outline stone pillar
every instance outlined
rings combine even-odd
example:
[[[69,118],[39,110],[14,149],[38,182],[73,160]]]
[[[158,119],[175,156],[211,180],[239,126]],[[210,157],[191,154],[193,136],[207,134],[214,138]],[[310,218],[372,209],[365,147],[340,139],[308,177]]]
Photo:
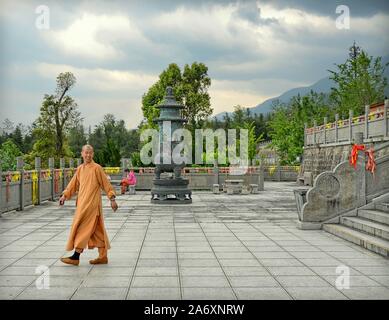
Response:
[[[50,172],[51,180],[51,201],[55,201],[55,187],[54,180],[55,170],[54,166],[55,166],[54,162],[54,158],[50,158],[48,159],[49,163],[48,162]]]
[[[121,158],[121,170],[122,178],[126,177],[125,176],[125,170],[124,172],[125,168],[125,159],[123,158]]]
[[[316,139],[316,132],[317,122],[315,119],[313,127],[313,142],[315,146],[317,142]]]
[[[370,109],[369,105],[366,105],[365,108],[365,128],[364,133],[365,139],[368,139],[369,137],[369,132],[368,128],[369,122],[369,113]]]
[[[3,184],[2,179],[2,161],[0,158],[0,217],[3,210],[4,205],[3,202],[3,192],[2,194],[3,190],[2,185]]]
[[[362,132],[357,132],[355,133],[354,134],[354,143],[357,144],[363,144],[364,137]]]
[[[339,114],[335,114],[335,143],[339,142],[338,141],[338,128]]]
[[[60,168],[62,172],[62,174],[61,193],[64,189],[65,191],[66,184],[66,180],[65,173],[66,175],[65,166],[65,160],[64,158],[60,158]]]
[[[69,168],[74,169],[74,159],[72,158],[70,159],[69,160]]]
[[[389,137],[388,122],[388,115],[389,103],[389,99],[385,99],[384,106],[384,113],[383,111],[384,118],[384,137]]]
[[[353,120],[353,110],[349,110],[349,141],[351,144],[353,136],[352,130]]]
[[[37,171],[37,175],[38,181],[37,180],[38,192],[37,202],[36,204],[40,205],[41,203],[41,158],[39,157],[35,157],[35,170]]]
[[[364,152],[360,152],[358,155],[357,163],[358,177],[356,180],[357,186],[357,190],[359,190],[358,199],[359,197],[359,206],[362,206],[367,204],[366,197],[366,169],[365,171],[366,156]]]
[[[264,191],[264,163],[262,160],[259,167],[259,173],[258,186],[258,190],[260,191]]]
[[[280,183],[281,179],[281,169],[280,162],[278,162],[277,165],[277,179]]]
[[[308,146],[307,145],[307,125],[308,127],[307,123],[304,123],[304,147]]]
[[[218,163],[217,159],[214,159],[213,172],[214,175],[213,180],[213,184],[219,184],[219,170]]]
[[[77,167],[81,165],[82,161],[80,158],[77,158]]]
[[[19,206],[18,210],[23,211],[24,209],[25,198],[24,191],[24,164],[23,159],[20,155],[18,158],[17,156],[17,171],[21,172],[20,173],[19,195]]]
[[[327,131],[327,126],[328,118],[326,117],[324,117],[324,144],[328,143],[327,142],[327,137],[326,139]]]

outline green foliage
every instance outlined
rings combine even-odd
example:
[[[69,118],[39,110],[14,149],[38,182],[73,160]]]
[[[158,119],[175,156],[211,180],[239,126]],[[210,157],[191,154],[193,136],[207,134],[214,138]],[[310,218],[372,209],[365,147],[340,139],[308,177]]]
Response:
[[[8,170],[12,171],[16,170],[16,157],[20,156],[23,154],[22,153],[16,144],[10,139],[7,140],[7,141],[0,145],[0,156],[2,168],[3,171],[8,171]]]
[[[104,166],[120,166],[120,162],[121,158],[131,158],[134,153],[139,151],[139,135],[137,130],[127,130],[125,127],[125,122],[122,120],[116,120],[115,116],[111,114],[106,114],[103,121],[95,127],[94,131],[90,136],[88,142],[90,144],[94,147],[95,161]]]
[[[172,86],[175,98],[184,105],[183,115],[188,121],[188,127],[194,128],[211,115],[213,110],[210,105],[210,97],[207,90],[212,82],[208,75],[208,69],[205,64],[195,62],[191,65],[185,64],[183,73],[175,63],[170,64],[167,69],[162,72],[159,76],[159,80],[149,88],[142,98],[142,111],[146,122],[142,125],[147,128],[157,128],[153,120],[159,116],[159,110],[155,107],[161,103],[165,94],[167,86]]]
[[[382,66],[381,57],[373,58],[354,44],[349,51],[349,57],[345,63],[337,65],[337,71],[329,71],[331,74],[330,78],[334,81],[336,86],[332,88],[328,99],[326,95],[312,92],[304,97],[297,96],[292,98],[291,102],[287,105],[283,104],[279,104],[275,107],[273,116],[269,124],[270,133],[269,134],[272,140],[272,145],[277,150],[282,164],[293,164],[297,156],[301,155],[303,151],[304,137],[304,123],[311,125],[315,119],[319,125],[323,123],[323,119],[326,115],[329,122],[334,121],[336,112],[342,118],[347,118],[349,115],[349,110],[353,110],[355,116],[362,114],[364,111],[364,106],[383,101],[384,97],[384,91],[387,84],[387,80],[384,76],[385,66]]]
[[[384,91],[388,81],[384,75],[385,68],[388,64],[383,67],[381,57],[373,58],[354,44],[349,50],[349,57],[345,63],[337,65],[337,71],[328,70],[331,74],[330,78],[335,82],[336,86],[331,91],[331,99],[333,104],[336,108],[341,118],[348,117],[349,110],[353,110],[354,114],[357,115],[364,112],[364,106],[383,101],[384,97]]]
[[[68,144],[67,137],[70,130],[73,126],[81,121],[80,114],[77,110],[77,105],[73,98],[66,94],[75,85],[76,80],[73,74],[68,72],[58,74],[57,81],[56,94],[52,95],[45,94],[40,111],[40,116],[35,122],[33,136],[39,137],[34,144],[33,149],[28,158],[32,158],[35,156],[40,156],[44,158],[53,157],[59,158],[64,157],[73,157],[73,154]]]
[[[255,123],[253,120],[252,122],[248,122],[244,124],[243,129],[247,129],[248,131],[248,156],[249,160],[253,160],[257,154],[257,144],[263,140],[263,133],[261,133],[258,137],[255,131]]]
[[[134,152],[133,151],[131,158],[132,165],[135,167],[139,167],[143,166],[143,165],[140,158],[140,152],[138,151]]]
[[[296,161],[296,157],[301,155],[303,153],[304,137],[304,123],[309,123],[314,120],[320,121],[331,112],[330,108],[327,105],[327,100],[325,95],[316,93],[312,91],[307,95],[302,97],[298,96],[293,97],[289,105],[281,104],[275,107],[273,116],[268,125],[270,130],[269,135],[272,140],[272,147],[274,147],[279,155],[281,164],[294,164]]]
[[[78,123],[73,126],[69,131],[68,137],[68,141],[69,147],[74,157],[80,158],[81,157],[81,153],[82,147],[83,145],[87,144],[87,141],[84,127],[82,123]]]

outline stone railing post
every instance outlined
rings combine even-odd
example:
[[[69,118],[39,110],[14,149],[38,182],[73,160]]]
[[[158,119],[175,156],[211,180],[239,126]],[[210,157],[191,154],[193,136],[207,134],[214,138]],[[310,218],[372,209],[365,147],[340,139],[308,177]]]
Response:
[[[364,133],[365,139],[369,139],[369,131],[368,127],[369,123],[369,113],[370,109],[369,105],[366,105],[365,108],[365,126]]]
[[[217,159],[214,159],[213,170],[214,177],[213,178],[213,184],[219,184],[219,170],[218,163]],[[212,185],[211,188],[212,190]]]
[[[307,123],[304,123],[304,147],[308,146],[307,145],[307,127],[308,127]]]
[[[41,167],[41,158],[39,157],[35,157],[35,169],[37,173],[37,192],[38,196],[37,198],[37,202],[36,204],[40,205],[41,203]],[[34,184],[34,181],[33,182]]]
[[[364,152],[360,152],[358,156],[357,162],[361,164],[359,165],[358,170],[358,178],[356,182],[357,182],[357,190],[359,190],[359,196],[358,194],[359,202],[359,206],[361,206],[366,205],[367,201],[366,200],[366,169],[365,171],[366,156]]]
[[[19,195],[19,206],[18,210],[23,211],[24,209],[25,198],[24,189],[24,164],[23,159],[20,155],[18,158],[17,156],[17,171],[21,172],[20,173]]]
[[[264,191],[264,161],[262,161],[260,162],[259,171],[258,188],[259,191]]]
[[[388,115],[389,103],[389,99],[385,99],[384,104],[384,113],[383,111],[384,119],[384,136],[385,138],[389,137],[388,122]]]
[[[54,162],[54,158],[49,158],[48,160],[49,164],[48,162],[50,172],[51,180],[51,201],[55,201],[55,170],[54,166],[55,166]]]
[[[122,157],[120,161],[121,163],[121,174],[123,179],[125,176],[125,170],[124,172],[125,168],[125,159],[123,158]]]
[[[353,137],[352,127],[353,125],[353,110],[349,110],[349,141],[351,144]]]
[[[60,168],[62,172],[62,174],[61,193],[65,190],[66,184],[66,174],[65,176],[66,172],[65,165],[65,160],[64,158],[60,158]]]
[[[328,143],[327,142],[327,126],[328,118],[326,117],[324,117],[324,144]]]
[[[80,158],[77,158],[77,167],[81,165],[82,162]]]
[[[357,144],[363,144],[364,137],[362,132],[357,132],[355,133],[354,134],[354,143]]]
[[[3,192],[2,194],[3,190],[2,185],[3,184],[2,177],[2,161],[0,158],[0,216],[3,211],[3,207],[5,207],[3,203]]]
[[[316,139],[316,132],[317,122],[315,119],[313,126],[313,143],[315,146],[317,142]]]
[[[277,164],[277,179],[280,183],[281,179],[281,166],[279,161]]]
[[[338,141],[338,128],[339,114],[335,114],[335,143],[339,142]]]
[[[70,159],[69,160],[69,168],[74,169],[74,159],[72,158]]]

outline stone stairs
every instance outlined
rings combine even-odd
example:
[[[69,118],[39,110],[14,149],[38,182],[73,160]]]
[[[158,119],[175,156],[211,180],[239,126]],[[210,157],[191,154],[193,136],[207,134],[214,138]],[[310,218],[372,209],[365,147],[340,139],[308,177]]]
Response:
[[[358,216],[348,216],[340,217],[340,224],[323,224],[323,230],[356,244],[369,250],[389,258],[389,202],[379,204],[376,204],[374,209],[359,209],[357,215]]]

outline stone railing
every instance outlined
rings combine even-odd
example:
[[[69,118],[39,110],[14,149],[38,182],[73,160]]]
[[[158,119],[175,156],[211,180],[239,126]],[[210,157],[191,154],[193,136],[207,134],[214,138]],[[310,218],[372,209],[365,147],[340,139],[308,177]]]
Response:
[[[389,142],[385,142],[378,146],[374,149],[376,168],[375,172],[366,171],[366,163],[367,159],[365,154],[361,151],[359,154],[356,168],[350,165],[348,160],[340,163],[331,171],[327,171],[320,174],[316,177],[312,188],[307,189],[301,188],[295,190],[296,201],[298,210],[300,228],[311,229],[321,228],[323,223],[337,221],[342,214],[354,214],[358,208],[366,205],[374,199],[382,195],[389,193]]]
[[[0,175],[1,179],[0,188],[0,213],[15,210],[24,210],[25,207],[31,205],[38,205],[47,200],[53,201],[57,200],[71,179],[75,171],[75,160],[70,160],[68,169],[65,166],[65,159],[60,159],[60,168],[54,168],[54,158],[49,159],[49,169],[41,169],[41,162],[40,158],[35,158],[35,170],[24,170],[24,164],[22,158],[18,156],[17,161],[17,170],[4,172],[2,171],[0,162]],[[184,168],[182,172],[183,176],[189,179],[189,185],[192,190],[212,190],[213,184],[224,184],[227,179],[242,179],[246,185],[253,184],[263,185],[263,180],[274,181],[296,181],[299,169],[299,166],[284,166],[276,165],[274,166],[251,166],[244,169],[243,171],[233,167],[192,167]],[[125,168],[133,169],[137,178],[137,183],[136,188],[139,190],[149,190],[152,188],[154,176],[154,167],[131,167],[124,161],[122,161],[122,167],[105,167],[104,170],[111,180],[113,186],[118,187],[123,176]],[[81,163],[81,159],[76,159],[77,166]]]
[[[349,111],[349,119],[339,119],[339,115],[335,115],[335,122],[331,123],[327,123],[327,119],[325,116],[323,125],[318,126],[316,121],[314,122],[314,126],[309,129],[305,123],[304,136],[304,147],[332,144],[347,143],[351,143],[356,133],[362,133],[364,137],[364,143],[376,141],[385,141],[389,140],[389,111],[389,100],[385,100],[384,105],[380,108],[375,108],[370,111],[370,106],[365,106],[365,114],[354,118],[352,110]]]

